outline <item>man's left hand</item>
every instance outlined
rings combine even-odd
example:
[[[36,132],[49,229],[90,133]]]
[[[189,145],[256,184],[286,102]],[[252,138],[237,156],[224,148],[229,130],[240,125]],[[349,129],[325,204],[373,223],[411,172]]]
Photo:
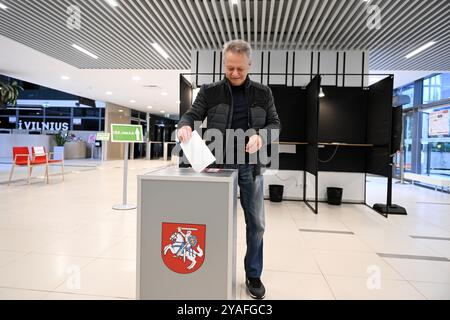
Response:
[[[263,142],[262,138],[258,135],[252,135],[254,136],[250,137],[249,141],[246,147],[246,152],[250,154],[256,153],[258,151],[262,148]]]

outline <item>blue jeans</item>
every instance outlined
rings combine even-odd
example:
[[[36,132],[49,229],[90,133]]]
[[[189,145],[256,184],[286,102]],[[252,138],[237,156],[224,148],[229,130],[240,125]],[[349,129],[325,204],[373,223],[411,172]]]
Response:
[[[263,238],[265,227],[264,198],[263,181],[263,176],[259,175],[255,177],[253,175],[253,165],[249,164],[242,164],[238,165],[225,165],[225,169],[238,169],[238,183],[240,190],[240,200],[244,213],[246,225],[246,237],[247,249],[244,264],[247,278],[260,278],[263,267]]]

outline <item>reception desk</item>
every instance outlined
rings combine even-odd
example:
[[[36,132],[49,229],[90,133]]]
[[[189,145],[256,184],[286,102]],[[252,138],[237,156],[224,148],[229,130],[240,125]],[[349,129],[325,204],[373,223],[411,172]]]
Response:
[[[82,141],[74,141],[72,142],[66,142],[64,146],[64,156],[66,160],[73,159],[85,159],[87,156],[87,146],[86,142]]]
[[[232,170],[225,170],[215,173],[196,173],[191,169],[181,169],[174,166],[138,176],[137,270],[137,299],[170,299],[181,300],[204,299],[236,299],[236,211],[237,173]]]

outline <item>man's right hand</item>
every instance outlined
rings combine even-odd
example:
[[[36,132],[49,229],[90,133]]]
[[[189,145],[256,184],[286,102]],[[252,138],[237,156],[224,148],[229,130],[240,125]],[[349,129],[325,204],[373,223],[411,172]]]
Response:
[[[179,141],[183,143],[187,142],[191,139],[192,135],[192,128],[189,126],[184,126],[178,130],[178,137]]]

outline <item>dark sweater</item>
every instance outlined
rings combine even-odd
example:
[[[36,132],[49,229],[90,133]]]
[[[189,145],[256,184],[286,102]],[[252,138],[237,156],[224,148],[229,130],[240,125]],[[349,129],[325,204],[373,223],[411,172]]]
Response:
[[[248,117],[249,113],[249,108],[247,98],[245,94],[245,84],[240,86],[232,86],[233,112],[231,127],[232,130],[242,129],[245,133],[249,128],[249,121]],[[237,141],[235,137],[234,146],[234,159],[233,163],[237,164],[238,159],[237,156],[238,152],[244,153],[246,150],[237,150]],[[245,163],[249,163],[249,158],[247,153],[245,153]],[[247,137],[245,140],[245,145],[249,142]]]
[[[245,89],[244,85],[240,86],[231,86],[232,91],[233,107],[233,115],[231,127],[233,130],[240,129],[244,130],[244,132],[249,129],[248,124],[248,103],[245,94]]]

